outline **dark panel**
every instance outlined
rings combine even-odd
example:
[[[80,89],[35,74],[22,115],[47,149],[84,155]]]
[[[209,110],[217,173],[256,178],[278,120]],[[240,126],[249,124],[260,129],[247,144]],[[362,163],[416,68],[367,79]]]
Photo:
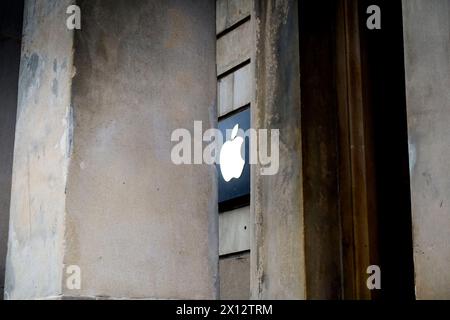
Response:
[[[409,166],[404,67],[404,58],[401,1],[383,0],[370,1],[365,0],[360,2],[362,48],[363,46],[365,54],[364,69],[367,92],[367,99],[370,109],[373,132],[376,179],[375,183],[377,208],[379,252],[382,288],[380,297],[384,299],[413,299],[415,295],[414,290],[414,278],[410,192]],[[365,25],[367,17],[366,10],[369,5],[379,5],[381,10],[381,30],[368,30]]]
[[[336,3],[332,0],[326,4],[316,1],[300,1],[300,59],[301,81],[301,101],[304,205],[306,262],[307,294],[308,299],[337,299],[341,296],[340,237],[339,233],[338,188],[337,173],[338,167],[337,140],[338,136],[337,127],[337,111],[334,67],[335,49],[335,35],[334,31]]]
[[[237,135],[245,138],[244,143],[241,149],[241,157],[246,161],[241,176],[238,178],[234,178],[229,181],[225,181],[219,165],[215,165],[218,171],[219,187],[219,205],[221,208],[230,207],[237,205],[248,204],[248,200],[246,201],[243,199],[248,199],[250,192],[250,176],[249,153],[249,138],[243,136],[242,132]],[[221,131],[224,138],[224,142],[230,140],[231,131],[237,123],[239,125],[239,129],[242,129],[244,133],[250,128],[250,111],[248,107],[223,119],[219,120],[218,126]],[[230,130],[229,134],[227,136],[227,130]]]

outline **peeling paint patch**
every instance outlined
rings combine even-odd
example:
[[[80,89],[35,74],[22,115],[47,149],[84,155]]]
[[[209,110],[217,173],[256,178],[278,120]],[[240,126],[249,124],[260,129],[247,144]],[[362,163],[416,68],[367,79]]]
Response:
[[[410,176],[412,179],[412,175],[416,164],[416,149],[415,144],[413,144],[410,140],[409,142],[409,164]]]
[[[25,53],[22,57],[19,84],[18,109],[18,115],[19,117],[24,108],[29,105],[26,101],[27,101],[28,97],[34,96],[35,100],[38,97],[32,93],[34,89],[40,87],[40,79],[43,67],[40,56],[36,53],[34,53],[30,56]]]
[[[73,147],[73,139],[74,133],[73,135],[74,129],[74,120],[73,107],[71,104],[69,107],[68,121],[69,119],[68,136],[68,145],[67,156],[70,157],[72,153]]]
[[[39,56],[35,53],[33,53],[30,58],[29,58],[27,62],[27,66],[28,70],[31,70],[32,74],[32,78],[35,78],[37,69],[39,64]]]
[[[52,87],[51,91],[52,89],[52,92],[56,98],[58,95],[58,81],[55,77],[55,79],[53,79]]]
[[[71,152],[72,154],[73,134],[73,107],[69,106],[66,116],[62,121],[63,126],[64,128],[63,132],[64,132],[61,138],[59,146],[61,151],[66,158],[70,158]]]

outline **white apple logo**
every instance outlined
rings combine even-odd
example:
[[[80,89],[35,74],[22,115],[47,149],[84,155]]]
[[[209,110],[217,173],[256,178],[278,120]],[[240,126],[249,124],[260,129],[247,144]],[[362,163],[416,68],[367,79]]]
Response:
[[[238,132],[238,124],[236,124],[232,131],[231,140],[225,142],[220,152],[220,167],[222,175],[225,181],[228,182],[233,178],[239,178],[242,174],[245,163],[245,161],[241,156],[241,147],[245,140],[240,136],[236,137]]]

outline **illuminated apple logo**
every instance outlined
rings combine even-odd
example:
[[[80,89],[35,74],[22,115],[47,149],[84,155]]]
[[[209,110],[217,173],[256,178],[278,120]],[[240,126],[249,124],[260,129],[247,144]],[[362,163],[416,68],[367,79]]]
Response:
[[[225,142],[220,152],[220,169],[223,177],[226,182],[228,182],[233,178],[237,179],[241,176],[245,164],[245,160],[241,156],[241,148],[244,141],[243,137],[237,136],[238,130],[238,124],[236,124],[232,131],[231,140]]]

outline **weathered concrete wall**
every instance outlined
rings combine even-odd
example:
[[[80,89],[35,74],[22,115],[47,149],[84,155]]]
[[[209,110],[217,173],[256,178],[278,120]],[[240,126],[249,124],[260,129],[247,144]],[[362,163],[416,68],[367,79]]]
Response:
[[[11,198],[11,210],[5,292],[5,298],[44,298],[61,295],[64,232],[66,175],[70,150],[70,84],[72,73],[72,51],[73,35],[65,26],[66,8],[73,1],[67,0],[40,1],[27,0],[25,3],[23,45],[20,70],[17,120]]]
[[[449,94],[450,82],[450,15],[450,2],[446,0],[403,0],[403,7],[407,103],[412,202],[412,210],[416,295],[418,299],[450,299],[450,204],[448,200],[450,196],[450,98]]]
[[[67,212],[65,265],[78,265],[82,272],[82,290],[64,290],[65,295],[73,296],[127,298],[216,298],[218,294],[218,229],[216,177],[215,167],[206,165],[176,166],[171,162],[171,132],[179,127],[193,130],[194,120],[203,121],[204,129],[216,126],[215,43],[215,6],[213,1],[159,0],[87,0],[78,2],[83,14],[82,30],[75,33],[75,66],[77,73],[73,80],[74,142],[67,187]]]
[[[82,29],[74,34],[65,28],[66,9],[71,1],[29,0],[26,4],[25,38],[21,65],[19,107],[14,167],[11,228],[8,258],[7,289],[9,298],[87,297],[136,298],[218,298],[218,240],[216,172],[214,167],[205,165],[175,166],[171,161],[171,132],[179,127],[193,130],[194,120],[202,120],[204,128],[216,126],[215,24],[214,1],[158,0],[96,0],[76,1],[82,11]],[[81,268],[81,290],[70,290],[66,285],[66,268],[71,264]]]
[[[253,166],[252,171],[251,220],[254,224],[251,248],[251,297],[257,299],[305,299],[304,235],[302,199],[302,175],[300,100],[299,42],[298,33],[298,1],[284,0],[282,1],[255,1],[254,11],[256,30],[256,52],[251,60],[255,62],[256,92],[255,102],[252,108],[252,128],[280,129],[280,164],[278,174],[271,176],[262,176],[260,172],[261,166]]]
[[[20,60],[23,8],[23,3],[20,1],[2,1],[0,4],[0,299],[3,298],[5,266],[7,250],[7,245],[9,222],[10,201],[13,158],[17,102],[18,80]]]

